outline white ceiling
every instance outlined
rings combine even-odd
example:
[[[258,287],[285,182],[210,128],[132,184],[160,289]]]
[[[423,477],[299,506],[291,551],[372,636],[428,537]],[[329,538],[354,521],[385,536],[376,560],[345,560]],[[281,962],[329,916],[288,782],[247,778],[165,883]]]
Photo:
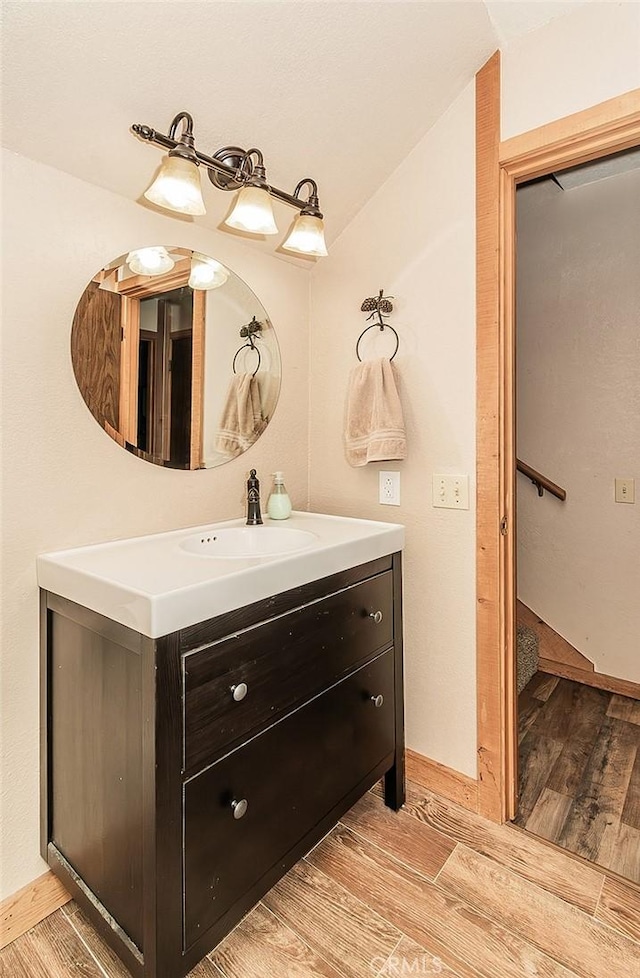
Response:
[[[162,154],[128,133],[131,123],[141,122],[166,133],[175,113],[186,109],[194,116],[197,147],[207,154],[227,144],[262,148],[270,182],[290,192],[300,177],[311,175],[318,181],[329,241],[334,239],[455,98],[494,50],[503,42],[581,4],[567,3],[459,0],[440,2],[306,0],[126,2],[75,0],[71,2],[3,2],[3,144],[10,149],[135,200],[140,198]],[[231,198],[206,183],[204,192],[209,213],[198,221],[215,228],[225,216]],[[293,212],[282,205],[277,220],[283,233]],[[256,244],[272,252],[272,242]]]

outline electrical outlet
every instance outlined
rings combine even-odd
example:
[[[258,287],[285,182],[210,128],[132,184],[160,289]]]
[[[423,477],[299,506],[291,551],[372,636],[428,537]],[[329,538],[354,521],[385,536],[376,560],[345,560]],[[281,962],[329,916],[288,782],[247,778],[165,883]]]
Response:
[[[635,503],[635,480],[631,478],[615,478],[615,501],[621,503]]]
[[[433,507],[469,510],[469,475],[458,475],[434,474],[433,479]]]
[[[400,505],[400,472],[394,471],[380,471],[379,476],[379,503],[387,505]]]

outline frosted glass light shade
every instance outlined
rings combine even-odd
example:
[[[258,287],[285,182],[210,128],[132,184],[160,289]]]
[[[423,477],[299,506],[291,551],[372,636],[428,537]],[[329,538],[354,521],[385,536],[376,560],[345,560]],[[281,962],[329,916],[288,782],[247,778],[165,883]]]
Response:
[[[275,222],[269,192],[259,187],[247,186],[240,190],[234,207],[231,213],[224,223],[228,226],[239,230],[268,235],[279,233]]]
[[[204,215],[206,211],[201,190],[200,177],[197,164],[179,156],[166,156],[162,164],[158,175],[144,194],[147,199],[159,206],[177,212],[195,216]]]
[[[161,247],[152,247],[134,250],[127,255],[126,262],[133,273],[148,276],[159,275],[169,271],[174,267],[175,263],[165,248]]]
[[[324,224],[320,217],[301,213],[296,218],[290,233],[282,245],[283,249],[309,256],[323,257],[328,255],[324,237]]]
[[[229,276],[229,271],[221,264],[213,259],[194,255],[191,264],[191,271],[188,283],[192,289],[207,290],[218,288],[226,282]]]

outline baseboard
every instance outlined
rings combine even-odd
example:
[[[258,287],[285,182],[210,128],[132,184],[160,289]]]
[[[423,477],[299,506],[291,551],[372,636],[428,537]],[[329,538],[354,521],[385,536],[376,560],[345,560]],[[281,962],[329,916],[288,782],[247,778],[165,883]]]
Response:
[[[425,788],[448,799],[473,812],[478,812],[478,781],[425,756],[411,750],[407,749],[405,753],[407,778]]]
[[[542,672],[581,683],[602,690],[635,699],[640,699],[640,684],[594,672],[584,670],[548,659],[540,658],[538,664],[538,668]]]
[[[0,948],[4,947],[26,932],[69,901],[71,897],[55,875],[48,871],[0,903]],[[405,753],[407,778],[475,813],[478,807],[478,781],[407,748]]]
[[[61,883],[53,873],[48,871],[0,903],[0,948],[5,947],[69,901],[71,897]]]

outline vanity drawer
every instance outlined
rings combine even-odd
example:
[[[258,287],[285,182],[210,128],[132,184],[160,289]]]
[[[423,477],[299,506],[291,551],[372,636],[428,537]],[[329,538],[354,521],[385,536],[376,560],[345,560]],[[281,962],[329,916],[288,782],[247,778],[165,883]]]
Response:
[[[184,787],[185,895],[185,949],[195,942],[338,803],[394,750],[394,658],[392,649],[365,666],[190,781]],[[241,800],[247,803],[246,812],[239,818]]]
[[[345,676],[359,665],[393,642],[393,598],[392,575],[389,571],[337,592],[259,625],[236,633],[204,649],[184,656],[184,771],[194,773],[229,748]],[[236,702],[233,696],[243,692],[240,684],[246,684],[246,694]]]

